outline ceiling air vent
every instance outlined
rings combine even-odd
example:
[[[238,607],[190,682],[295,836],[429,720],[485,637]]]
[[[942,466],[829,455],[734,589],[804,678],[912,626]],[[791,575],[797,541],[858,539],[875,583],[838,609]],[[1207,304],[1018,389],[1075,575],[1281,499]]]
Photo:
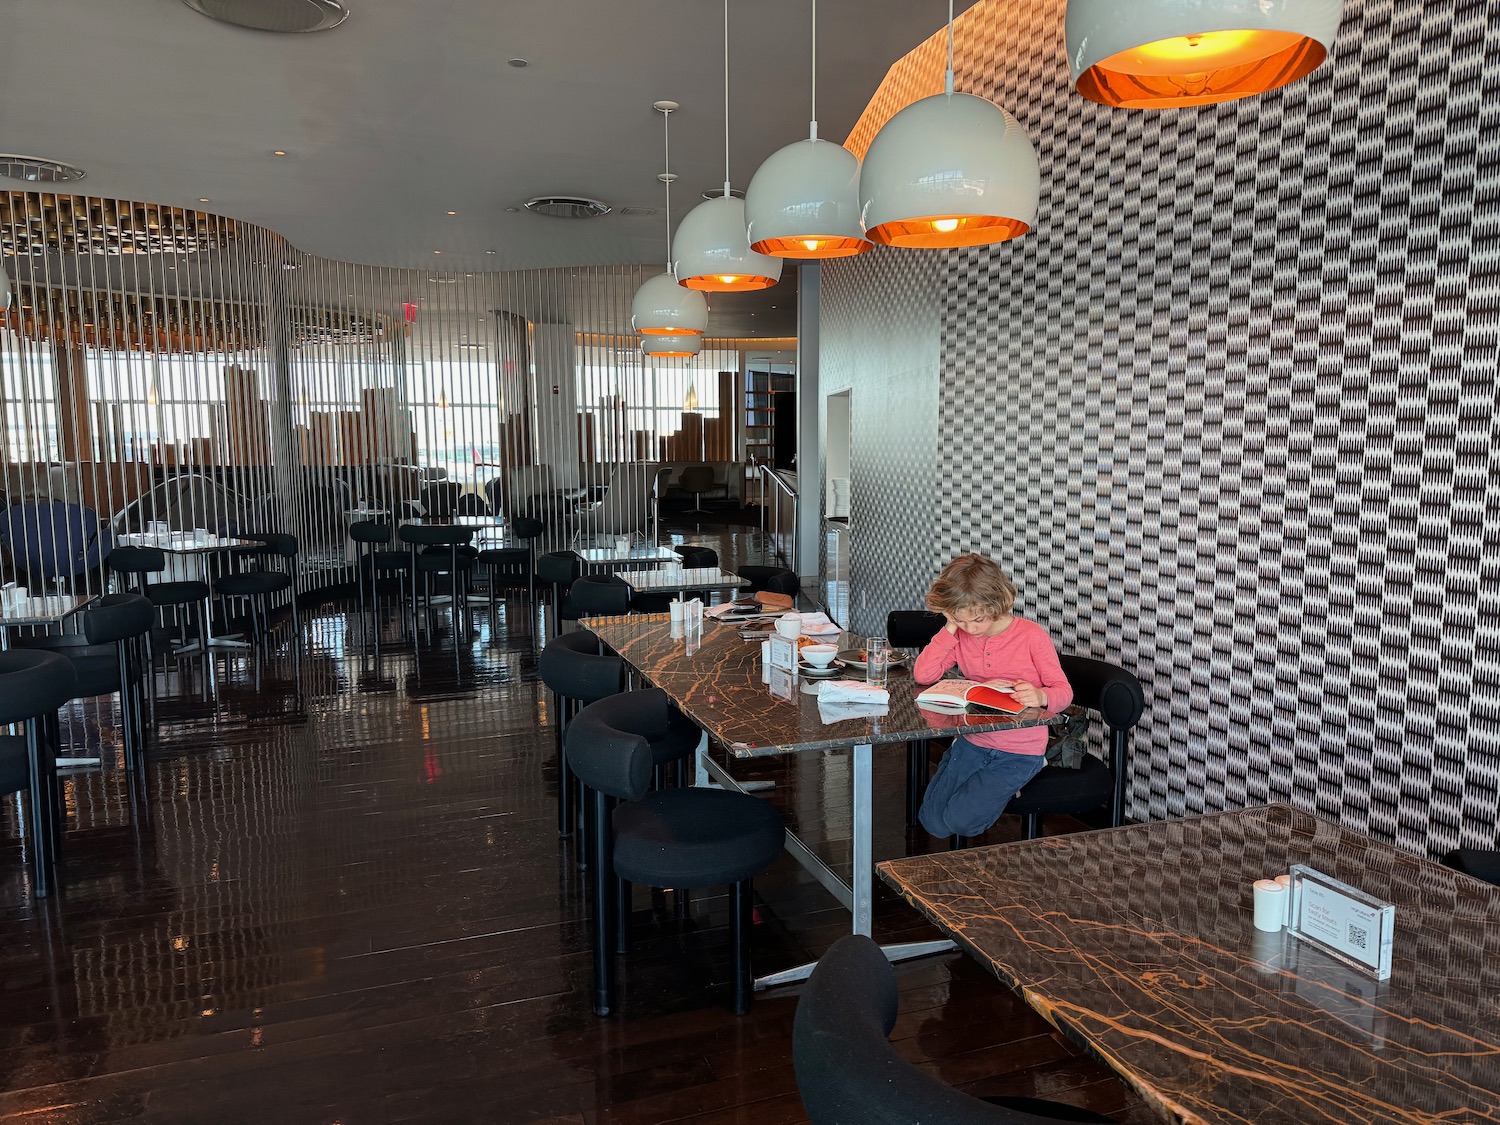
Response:
[[[524,206],[527,210],[537,214],[564,219],[588,219],[608,214],[611,210],[610,206],[597,200],[580,197],[554,195],[536,197],[525,201]]]
[[[657,215],[657,209],[645,207],[627,206],[619,209],[618,214],[623,217],[647,217]]]
[[[82,169],[55,161],[12,154],[0,154],[0,177],[34,182],[53,183],[81,180],[87,175]]]
[[[348,17],[348,9],[338,0],[182,0],[187,6],[200,13],[218,21],[249,29],[272,32],[295,33],[318,31],[336,27]]]

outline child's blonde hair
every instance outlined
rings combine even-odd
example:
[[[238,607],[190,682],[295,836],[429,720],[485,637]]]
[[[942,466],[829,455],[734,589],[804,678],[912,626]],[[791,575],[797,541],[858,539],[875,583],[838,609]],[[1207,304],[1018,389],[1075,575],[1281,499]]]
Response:
[[[930,611],[952,615],[963,610],[976,611],[991,619],[1002,617],[1011,612],[1017,597],[1017,590],[1013,582],[993,560],[978,554],[967,554],[954,559],[947,564],[932,583],[926,596],[926,605]]]

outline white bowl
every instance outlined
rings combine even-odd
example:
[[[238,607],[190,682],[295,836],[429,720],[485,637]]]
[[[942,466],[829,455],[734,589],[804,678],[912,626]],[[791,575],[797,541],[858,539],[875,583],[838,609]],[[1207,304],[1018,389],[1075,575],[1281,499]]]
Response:
[[[785,637],[794,638],[800,636],[802,629],[800,614],[784,614],[776,620],[775,627],[776,631]]]
[[[831,665],[837,654],[838,650],[836,645],[828,644],[815,644],[802,647],[799,652],[800,658],[808,664],[820,668],[825,668]]]

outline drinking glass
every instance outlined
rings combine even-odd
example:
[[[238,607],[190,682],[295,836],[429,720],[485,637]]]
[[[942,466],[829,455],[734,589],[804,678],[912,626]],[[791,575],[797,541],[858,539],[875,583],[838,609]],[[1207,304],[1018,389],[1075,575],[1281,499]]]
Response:
[[[887,638],[883,636],[872,636],[867,639],[865,644],[866,670],[866,679],[869,684],[881,687],[886,686],[890,652],[890,648]]]

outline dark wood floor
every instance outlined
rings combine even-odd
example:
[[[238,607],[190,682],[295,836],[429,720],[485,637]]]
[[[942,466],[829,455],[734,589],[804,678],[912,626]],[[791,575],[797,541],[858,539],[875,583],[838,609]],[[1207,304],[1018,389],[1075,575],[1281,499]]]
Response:
[[[635,951],[621,962],[623,1015],[602,1021],[591,1014],[585,892],[570,843],[555,834],[552,709],[537,679],[532,621],[518,602],[490,621],[480,609],[457,646],[444,615],[432,648],[361,652],[360,624],[347,601],[331,601],[311,615],[299,680],[283,647],[259,672],[244,656],[219,661],[217,701],[203,703],[195,665],[165,677],[143,799],[131,802],[112,708],[74,706],[68,737],[103,749],[106,767],[69,773],[61,893],[40,902],[31,895],[19,839],[20,804],[7,798],[0,822],[0,1109],[6,1120],[65,1123],[274,1121],[279,1123],[803,1121],[789,1052],[796,988],[761,993],[747,1018],[727,1012],[727,906],[721,895],[699,894],[682,929],[638,892]],[[1041,1094],[1142,1123],[1154,1118],[1106,1069],[1078,1053],[966,956],[951,954],[901,966],[902,1016],[893,1037],[907,1057],[970,1092]],[[786,858],[758,884],[757,969],[767,971],[813,958],[848,928],[848,914]],[[762,767],[777,783],[771,799],[847,867],[846,757],[826,753]],[[878,858],[915,846],[902,825],[900,755],[878,755]],[[930,932],[910,908],[883,893],[876,918],[879,938]],[[754,550],[753,534],[719,538],[727,562]]]

